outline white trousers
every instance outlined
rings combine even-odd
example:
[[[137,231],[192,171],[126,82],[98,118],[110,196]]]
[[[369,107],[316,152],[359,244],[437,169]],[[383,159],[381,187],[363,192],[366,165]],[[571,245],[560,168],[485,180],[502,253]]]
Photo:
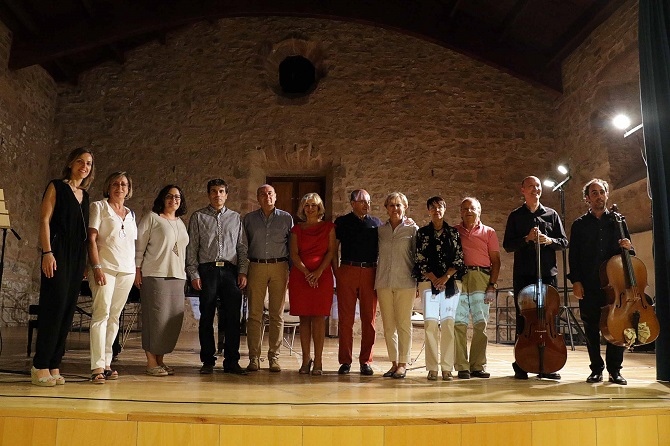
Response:
[[[378,288],[377,293],[383,325],[384,336],[390,361],[395,362],[409,364],[411,355],[412,332],[411,321],[412,308],[416,292],[415,288]]]
[[[461,284],[457,281],[458,292],[452,296],[447,296],[442,292],[433,296],[429,282],[419,282],[419,293],[423,297],[424,311],[424,321],[426,356],[426,369],[430,371],[438,371],[438,363],[443,372],[449,372],[453,370],[455,350],[454,329],[455,316],[459,301]]]
[[[96,284],[92,270],[89,270],[89,283],[92,293],[93,303],[90,330],[91,370],[110,366],[113,354],[112,347],[119,330],[119,318],[126,302],[135,277],[135,273],[121,273],[103,269],[106,281],[105,285],[101,286]]]

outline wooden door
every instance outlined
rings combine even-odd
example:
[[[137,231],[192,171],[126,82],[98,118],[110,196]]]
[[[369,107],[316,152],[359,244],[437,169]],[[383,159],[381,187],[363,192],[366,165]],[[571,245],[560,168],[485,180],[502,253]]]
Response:
[[[326,201],[325,193],[326,189],[325,177],[268,177],[265,182],[274,187],[277,195],[276,207],[289,212],[293,217],[298,222],[297,213],[300,202],[303,196],[308,193],[314,192],[318,193],[324,202]]]

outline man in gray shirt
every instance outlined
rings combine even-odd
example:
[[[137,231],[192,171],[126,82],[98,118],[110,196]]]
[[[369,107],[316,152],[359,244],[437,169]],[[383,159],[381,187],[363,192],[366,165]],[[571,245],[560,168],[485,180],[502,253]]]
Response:
[[[244,229],[248,239],[249,255],[248,288],[249,314],[247,324],[247,337],[250,361],[246,371],[259,371],[263,323],[263,312],[266,293],[268,297],[269,335],[268,359],[270,372],[280,372],[281,368],[278,361],[283,329],[283,316],[289,268],[288,260],[289,256],[288,243],[293,220],[290,214],[275,207],[276,193],[272,186],[265,184],[257,189],[257,198],[261,208],[246,215],[243,222]]]
[[[241,290],[246,287],[248,266],[246,237],[244,233],[240,214],[224,206],[228,195],[228,185],[222,178],[208,181],[207,188],[210,204],[206,207],[196,211],[190,217],[188,232],[190,239],[186,252],[186,270],[190,278],[193,288],[200,291],[200,304],[199,339],[201,347],[200,358],[203,364],[200,370],[200,374],[211,374],[216,361],[213,322],[218,298],[221,302],[219,318],[224,317],[225,335],[223,369],[225,373],[246,374],[246,370],[239,366],[240,324],[240,312],[242,300]]]

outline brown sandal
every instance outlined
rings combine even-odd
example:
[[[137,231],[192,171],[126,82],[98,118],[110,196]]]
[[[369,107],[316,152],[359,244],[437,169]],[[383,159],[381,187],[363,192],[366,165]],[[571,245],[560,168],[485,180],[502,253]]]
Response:
[[[119,375],[117,371],[116,370],[106,369],[105,368],[104,373],[105,379],[110,380],[117,380],[119,377]]]

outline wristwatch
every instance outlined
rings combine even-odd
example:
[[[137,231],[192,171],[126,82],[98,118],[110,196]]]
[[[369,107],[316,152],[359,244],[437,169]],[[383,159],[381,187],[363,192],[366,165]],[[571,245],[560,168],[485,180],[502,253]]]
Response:
[[[492,287],[497,290],[498,289],[498,285],[497,283],[489,282],[488,285],[490,287]]]

